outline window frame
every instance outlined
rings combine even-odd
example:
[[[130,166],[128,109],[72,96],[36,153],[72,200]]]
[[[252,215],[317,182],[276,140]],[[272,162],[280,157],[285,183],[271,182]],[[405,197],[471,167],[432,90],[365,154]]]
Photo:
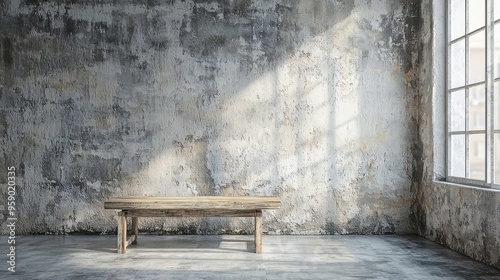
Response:
[[[464,34],[452,39],[452,19],[451,15],[452,11],[451,5],[453,0],[446,0],[446,26],[445,30],[446,42],[446,75],[445,107],[446,157],[445,163],[446,177],[446,181],[454,183],[464,184],[496,189],[500,188],[500,184],[495,184],[495,134],[500,134],[500,129],[494,130],[494,108],[495,82],[500,86],[500,76],[496,79],[494,73],[495,68],[494,51],[494,30],[496,23],[500,28],[500,18],[495,20],[494,11],[494,0],[485,0],[485,25],[470,31],[469,29],[469,3],[474,0],[464,0]],[[484,81],[469,83],[469,67],[470,63],[469,52],[469,38],[474,35],[483,31],[485,32],[485,50],[484,61],[485,67],[484,71],[485,77]],[[484,86],[485,98],[485,120],[484,129],[472,130],[469,129],[469,104],[469,89],[480,85]],[[485,175],[484,180],[470,179],[470,149],[476,149],[469,146],[469,137],[474,134],[479,134],[484,135],[485,140],[484,145],[484,163]],[[451,72],[451,49],[453,44],[461,41],[464,40],[464,85],[451,88],[452,77]],[[464,156],[463,160],[464,168],[464,177],[451,176],[451,155],[452,149],[451,140],[453,135],[464,135]],[[451,93],[464,90],[464,111],[464,125],[463,130],[451,130]]]

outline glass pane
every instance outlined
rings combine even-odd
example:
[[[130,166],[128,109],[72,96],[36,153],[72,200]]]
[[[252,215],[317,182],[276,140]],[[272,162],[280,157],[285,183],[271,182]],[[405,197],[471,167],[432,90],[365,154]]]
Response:
[[[481,27],[485,26],[485,0],[469,0],[468,4],[469,10],[469,26],[468,31],[470,32],[475,30]]]
[[[469,130],[484,130],[485,128],[486,107],[485,104],[485,84],[480,85],[469,88]]]
[[[451,151],[450,156],[450,175],[456,177],[460,177],[465,178],[465,135],[451,135],[450,147]]]
[[[450,131],[465,131],[465,90],[458,90],[450,93]]]
[[[494,97],[493,95],[494,100],[494,104],[493,108],[494,112],[494,119],[493,121],[494,125],[494,129],[500,129],[500,82],[496,82],[494,85]]]
[[[495,167],[495,184],[500,184],[500,134],[496,133],[494,137],[495,144],[494,145],[495,149],[494,153],[495,153],[494,161]]]
[[[465,1],[461,0],[452,0],[451,3],[450,7],[451,23],[450,30],[451,34],[451,38],[452,40],[465,34]]]
[[[500,1],[496,0],[494,2],[494,17],[495,21],[496,19],[500,19]]]
[[[453,88],[465,85],[465,40],[463,39],[451,45],[450,54],[450,75],[451,79],[450,83],[450,87]]]
[[[495,24],[494,27],[494,76],[496,77],[500,77],[500,24]],[[494,6],[496,7],[500,7],[500,1],[498,2],[499,4]]]
[[[483,31],[469,37],[469,48],[468,52],[469,58],[469,74],[468,72],[469,83],[473,83],[480,82],[485,80],[485,32]]]
[[[469,137],[469,178],[474,179],[481,180],[485,180],[485,134],[470,134]]]

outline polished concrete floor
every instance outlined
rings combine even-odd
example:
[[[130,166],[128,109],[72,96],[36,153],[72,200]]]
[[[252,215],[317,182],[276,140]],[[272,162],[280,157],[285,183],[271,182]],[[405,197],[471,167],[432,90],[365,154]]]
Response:
[[[116,254],[116,236],[17,236],[16,253],[16,273],[7,272],[7,240],[5,236],[0,238],[0,279],[184,279],[361,279],[500,279],[500,270],[475,261],[439,245],[416,236],[263,236],[263,255],[253,254],[253,236],[139,236],[139,245],[131,245],[125,255]]]

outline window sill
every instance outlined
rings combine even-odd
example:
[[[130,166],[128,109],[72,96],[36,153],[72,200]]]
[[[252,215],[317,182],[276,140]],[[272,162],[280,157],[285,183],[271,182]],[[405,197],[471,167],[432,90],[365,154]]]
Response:
[[[450,182],[442,181],[433,181],[433,183],[434,185],[450,187],[465,188],[483,191],[496,193],[500,193],[500,189],[495,188],[479,187],[470,185],[454,183]]]

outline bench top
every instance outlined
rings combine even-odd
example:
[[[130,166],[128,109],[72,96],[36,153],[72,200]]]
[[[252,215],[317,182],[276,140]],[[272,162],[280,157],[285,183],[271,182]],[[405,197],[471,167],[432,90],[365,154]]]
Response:
[[[237,210],[250,210],[273,209],[279,209],[281,203],[279,197],[261,196],[240,196],[236,197],[218,196],[200,196],[178,197],[138,196],[129,196],[125,197],[116,197],[104,202],[104,209],[110,209],[133,210],[176,210],[180,209],[185,210],[207,210],[214,209]]]

